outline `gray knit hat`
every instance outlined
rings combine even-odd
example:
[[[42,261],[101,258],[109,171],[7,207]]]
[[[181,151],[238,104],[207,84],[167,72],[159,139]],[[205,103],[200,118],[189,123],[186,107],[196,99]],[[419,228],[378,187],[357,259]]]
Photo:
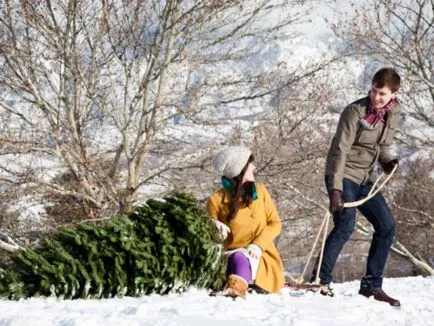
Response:
[[[230,146],[225,148],[217,153],[212,162],[213,167],[219,174],[231,179],[239,175],[247,163],[252,153],[247,147],[241,146]]]

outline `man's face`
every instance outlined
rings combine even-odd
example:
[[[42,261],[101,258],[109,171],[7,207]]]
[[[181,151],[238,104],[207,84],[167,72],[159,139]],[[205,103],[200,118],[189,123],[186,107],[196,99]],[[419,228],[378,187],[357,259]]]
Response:
[[[381,88],[375,87],[375,85],[373,85],[370,91],[370,98],[372,105],[373,109],[380,109],[387,105],[391,100],[396,98],[396,93],[398,92],[392,92],[392,91],[389,87],[385,86]]]

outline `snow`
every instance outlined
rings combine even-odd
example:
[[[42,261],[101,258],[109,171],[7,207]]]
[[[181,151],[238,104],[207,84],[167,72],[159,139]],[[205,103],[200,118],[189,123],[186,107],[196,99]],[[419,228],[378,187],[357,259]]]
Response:
[[[355,281],[333,285],[335,296],[331,298],[303,290],[282,289],[280,293],[267,295],[250,294],[244,299],[233,300],[223,297],[211,297],[206,290],[191,288],[183,294],[170,294],[166,296],[152,295],[139,298],[116,298],[100,300],[58,300],[54,298],[33,298],[16,302],[0,300],[0,324],[5,326],[30,325],[34,326],[43,325],[84,325],[88,326],[97,325],[157,325],[217,325],[221,326],[268,325],[353,325],[434,325],[434,277],[424,278],[420,277],[392,278],[385,279],[383,287],[387,293],[401,301],[401,308],[397,309],[385,303],[366,298],[358,294],[359,281]]]

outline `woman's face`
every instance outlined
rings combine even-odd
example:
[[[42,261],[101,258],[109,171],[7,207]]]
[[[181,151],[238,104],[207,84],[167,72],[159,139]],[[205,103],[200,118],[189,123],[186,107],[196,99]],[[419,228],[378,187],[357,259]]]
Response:
[[[250,162],[247,167],[246,171],[243,178],[243,183],[248,181],[252,182],[256,181],[254,179],[254,172],[256,168],[254,164],[251,162]]]

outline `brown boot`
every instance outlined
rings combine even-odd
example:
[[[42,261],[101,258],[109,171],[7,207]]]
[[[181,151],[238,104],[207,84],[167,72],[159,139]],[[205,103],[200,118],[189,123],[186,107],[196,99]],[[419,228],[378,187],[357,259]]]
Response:
[[[247,293],[248,285],[247,281],[243,278],[235,274],[232,274],[228,276],[227,282],[225,286],[223,291],[226,295],[234,297],[245,297],[246,293]]]
[[[376,289],[372,290],[366,289],[360,289],[358,293],[368,298],[372,296],[373,296],[375,300],[386,302],[390,304],[391,306],[400,307],[400,301],[396,299],[390,297],[381,289]]]

